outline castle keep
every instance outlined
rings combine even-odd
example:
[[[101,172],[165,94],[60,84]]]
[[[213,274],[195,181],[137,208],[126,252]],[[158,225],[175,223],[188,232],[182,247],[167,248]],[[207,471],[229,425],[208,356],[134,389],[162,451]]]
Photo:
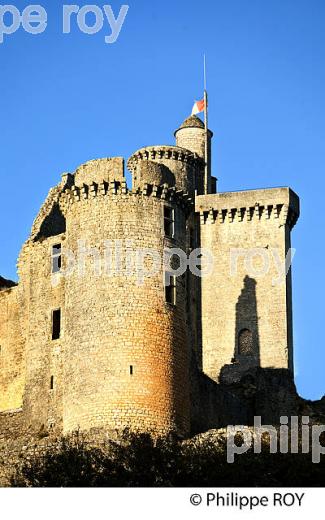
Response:
[[[290,233],[299,215],[299,198],[288,188],[261,189],[249,191],[217,193],[216,179],[211,175],[211,147],[212,131],[208,133],[208,175],[205,183],[205,130],[201,119],[191,115],[175,132],[176,146],[152,146],[140,149],[129,158],[127,165],[132,175],[132,189],[127,186],[122,157],[89,161],[72,173],[64,174],[60,183],[50,191],[33,224],[30,236],[23,246],[18,261],[19,284],[0,278],[0,434],[13,435],[26,430],[66,432],[96,428],[112,430],[128,427],[162,433],[176,431],[184,437],[194,430],[219,426],[225,419],[225,410],[233,410],[233,419],[242,419],[240,402],[231,389],[251,368],[293,371],[291,272],[279,279],[279,265],[283,265],[290,249]],[[182,250],[187,256],[197,248],[202,248],[202,272],[207,266],[206,249],[213,256],[213,265],[208,274],[198,276],[190,271],[167,278],[164,263],[150,276],[144,276],[140,283],[136,272],[128,271],[128,251],[155,251],[162,258],[166,248]],[[75,258],[78,252],[83,254],[83,265],[71,269],[71,254]],[[154,258],[148,253],[144,260],[148,272]],[[119,270],[108,270],[108,257]]]

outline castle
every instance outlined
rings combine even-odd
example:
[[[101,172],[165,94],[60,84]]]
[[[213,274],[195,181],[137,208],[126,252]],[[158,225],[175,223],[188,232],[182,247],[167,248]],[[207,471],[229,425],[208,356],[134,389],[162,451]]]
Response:
[[[132,190],[127,186],[123,158],[98,159],[80,166],[73,174],[64,173],[60,183],[51,189],[33,224],[30,236],[23,246],[18,261],[19,284],[0,278],[0,434],[17,435],[22,431],[43,429],[66,433],[76,430],[133,428],[164,433],[174,430],[184,437],[195,430],[219,426],[225,409],[233,410],[234,419],[242,419],[239,397],[228,389],[253,367],[293,372],[291,269],[279,281],[279,265],[283,265],[290,250],[290,233],[299,216],[299,198],[288,188],[280,188],[218,193],[215,179],[211,174],[211,148],[212,132],[208,131],[208,159],[205,165],[205,128],[199,117],[191,116],[175,131],[176,146],[147,146],[134,153],[126,163],[132,175]],[[188,256],[199,247],[202,251],[201,277],[188,269],[180,275],[170,275],[167,284],[165,263],[150,276],[151,250],[163,257],[166,248],[182,250]],[[135,272],[126,273],[128,249],[149,252],[145,259],[146,273],[140,283]],[[83,250],[84,269],[67,269],[72,256]],[[120,264],[118,272],[102,269],[103,259],[109,255]],[[204,275],[207,259],[203,251],[209,251],[214,262]]]

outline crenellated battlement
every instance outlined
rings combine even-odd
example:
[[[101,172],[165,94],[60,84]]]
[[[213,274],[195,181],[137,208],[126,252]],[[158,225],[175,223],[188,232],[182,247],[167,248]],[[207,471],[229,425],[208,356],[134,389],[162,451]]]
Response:
[[[207,141],[203,121],[191,115],[176,132],[176,146],[165,145],[142,147],[129,158],[127,166],[132,174],[132,188],[127,185],[122,156],[87,161],[71,173],[64,173],[60,182],[50,190],[33,223],[30,236],[21,249],[18,263],[19,285],[12,291],[3,280],[0,302],[0,414],[3,419],[0,428],[14,432],[18,424],[11,415],[18,409],[22,427],[30,431],[59,433],[98,428],[113,430],[133,429],[187,435],[192,429],[218,426],[227,402],[218,403],[213,410],[210,404],[218,401],[215,384],[224,372],[231,378],[247,366],[293,370],[291,269],[285,279],[279,267],[286,264],[291,247],[290,232],[299,217],[299,199],[289,188],[278,188],[216,193],[211,172],[211,131]],[[204,270],[208,255],[201,254],[201,273],[172,274],[173,266],[161,261],[172,247],[187,256],[200,250],[212,254],[211,269]],[[203,388],[194,381],[198,371],[209,385]],[[166,284],[166,268],[170,278],[170,286]]]
[[[156,161],[169,160],[178,161],[194,165],[198,161],[202,164],[202,160],[199,155],[186,149],[175,146],[151,146],[142,148],[135,152],[129,159],[127,163],[128,169],[133,173],[139,161]]]
[[[219,194],[197,196],[195,205],[196,207],[195,211],[200,214],[200,219],[202,224],[245,222],[256,221],[270,221],[274,220],[278,221],[280,226],[287,224],[291,230],[296,223],[299,217],[299,200],[296,194],[288,188],[269,188],[271,189],[251,190],[236,192],[217,193]]]
[[[84,183],[89,184],[92,182],[99,183],[103,180],[108,183],[113,180],[117,180],[122,181],[124,178],[124,159],[121,157],[112,157],[110,158],[105,158],[89,161],[79,166],[76,170],[74,176],[74,184],[79,187],[82,187]]]
[[[193,207],[193,200],[188,194],[167,185],[144,184],[143,188],[129,189],[125,180],[119,181],[114,180],[108,183],[105,181],[98,183],[92,182],[90,185],[84,184],[80,187],[74,185],[70,188],[61,193],[60,200],[60,204],[66,212],[71,204],[79,203],[86,200],[95,199],[99,197],[112,197],[113,199],[122,201],[134,197],[151,197],[167,201],[175,204],[188,211]]]
[[[296,223],[299,215],[287,204],[261,205],[257,202],[254,206],[217,209],[211,208],[210,210],[200,211],[200,221],[202,225],[207,224],[213,224],[217,223],[221,224],[239,222],[245,222],[267,220],[265,221],[277,220],[280,225],[288,224],[290,229],[292,229]]]
[[[204,162],[196,153],[186,149],[175,146],[153,146],[140,149],[131,156],[127,163],[128,167],[132,174],[134,188],[143,187],[146,183],[159,185],[166,184],[171,187],[175,187],[189,193],[194,196],[196,184],[202,174]]]

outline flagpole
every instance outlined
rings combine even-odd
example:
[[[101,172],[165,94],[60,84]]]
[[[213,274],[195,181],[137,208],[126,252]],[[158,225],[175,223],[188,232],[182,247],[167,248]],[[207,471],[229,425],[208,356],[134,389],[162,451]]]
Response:
[[[208,97],[207,93],[206,74],[206,57],[204,53],[204,119],[205,141],[205,160],[204,183],[204,193],[207,194],[209,190],[209,170],[208,159],[209,161],[208,152],[209,154],[208,145]]]

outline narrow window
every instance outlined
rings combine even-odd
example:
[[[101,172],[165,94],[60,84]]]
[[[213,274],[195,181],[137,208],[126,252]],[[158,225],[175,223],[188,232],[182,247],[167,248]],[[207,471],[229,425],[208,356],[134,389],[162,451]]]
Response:
[[[61,267],[62,258],[61,249],[61,244],[57,244],[53,246],[52,247],[52,273],[56,273],[60,271]]]
[[[130,365],[130,375],[133,375],[133,365]]]
[[[174,237],[175,226],[174,215],[174,209],[170,207],[166,206],[164,208],[164,230],[165,236],[172,238]]]
[[[176,276],[169,273],[166,273],[165,278],[165,301],[168,303],[172,305],[176,305]]]
[[[243,329],[239,332],[238,339],[238,354],[240,355],[247,356],[251,356],[254,354],[253,335],[252,331],[248,329]]]
[[[53,390],[54,386],[54,376],[51,376],[50,383],[50,389]]]
[[[55,340],[60,338],[61,328],[61,309],[57,309],[52,312],[52,340]]]

